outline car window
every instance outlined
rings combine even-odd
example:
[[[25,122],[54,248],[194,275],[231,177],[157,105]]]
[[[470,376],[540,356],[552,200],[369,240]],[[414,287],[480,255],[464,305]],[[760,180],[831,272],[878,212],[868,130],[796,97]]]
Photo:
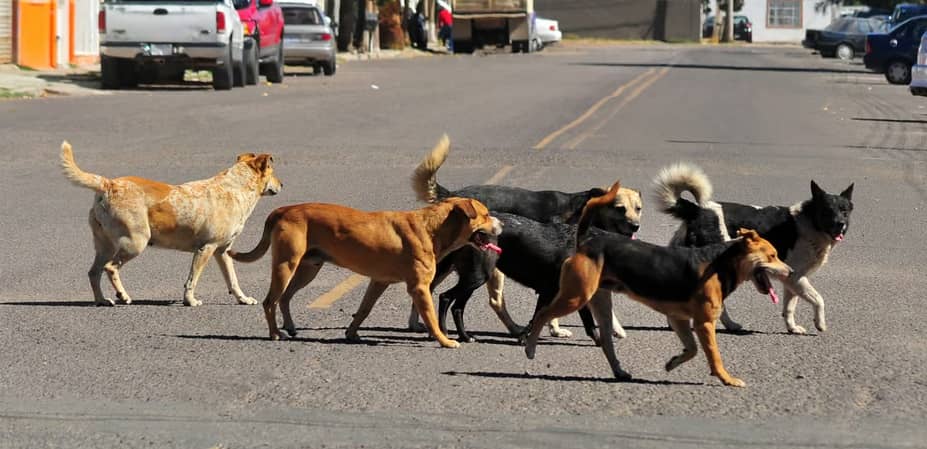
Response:
[[[316,8],[312,7],[283,7],[284,23],[287,25],[321,25],[323,24],[321,16]]]
[[[927,30],[927,20],[923,20],[915,23],[913,27],[913,32],[909,35],[912,39],[916,39],[919,41],[921,37]]]
[[[850,24],[850,20],[846,19],[837,19],[829,24],[825,29],[826,31],[839,32],[844,32]]]
[[[242,9],[246,8],[251,5],[251,0],[233,0],[233,5],[235,9]]]

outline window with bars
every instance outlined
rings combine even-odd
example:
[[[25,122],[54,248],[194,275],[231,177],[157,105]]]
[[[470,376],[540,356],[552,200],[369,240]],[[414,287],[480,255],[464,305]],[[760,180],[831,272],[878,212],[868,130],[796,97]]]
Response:
[[[767,27],[772,28],[802,28],[802,0],[767,0]]]

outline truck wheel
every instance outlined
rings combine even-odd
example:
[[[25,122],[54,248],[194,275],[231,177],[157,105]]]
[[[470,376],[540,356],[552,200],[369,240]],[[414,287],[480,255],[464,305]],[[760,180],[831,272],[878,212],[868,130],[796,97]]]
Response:
[[[840,60],[848,61],[852,60],[855,55],[854,49],[849,45],[845,43],[841,43],[843,44],[838,45],[835,53],[837,58],[842,59]]]
[[[232,49],[230,45],[228,52],[221,58],[221,63],[213,69],[213,79],[212,84],[215,90],[228,90],[232,87],[233,77],[233,62],[231,54]]]
[[[139,74],[137,73],[135,61],[129,60],[118,60],[119,75],[121,86],[125,88],[136,88],[139,83]]]
[[[241,60],[237,63],[232,64],[234,68],[233,77],[233,83],[234,87],[243,87],[245,86],[247,74],[246,73],[246,65],[244,57],[244,49],[243,51]]]
[[[327,61],[322,64],[322,68],[325,76],[333,76],[336,71],[336,59],[332,58],[331,60]]]
[[[101,59],[101,68],[102,88],[107,90],[114,89],[118,89],[121,87],[120,80],[120,65],[118,60],[103,56]]]
[[[282,39],[280,45],[279,43],[278,53],[275,59],[268,68],[266,75],[267,80],[272,83],[282,83],[284,76],[284,65]]]
[[[473,53],[474,49],[472,41],[458,40],[460,41],[454,41],[454,47],[453,51],[456,55],[456,53]]]

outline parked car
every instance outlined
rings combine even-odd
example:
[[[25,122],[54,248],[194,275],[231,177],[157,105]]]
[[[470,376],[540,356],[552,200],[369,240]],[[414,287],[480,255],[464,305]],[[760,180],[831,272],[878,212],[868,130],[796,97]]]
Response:
[[[562,39],[562,32],[559,27],[559,22],[556,20],[537,17],[535,19],[535,25],[537,36],[541,43],[541,47],[560,42]]]
[[[923,4],[917,4],[903,3],[895,6],[890,18],[890,26],[894,27],[910,18],[923,15],[927,15],[927,5]]]
[[[870,33],[866,40],[866,53],[864,57],[864,63],[866,67],[878,73],[884,73],[887,80],[893,84],[909,84],[911,80],[911,69],[917,58],[917,50],[922,36],[927,29],[927,15],[910,18],[896,26],[886,33]]]
[[[734,40],[743,40],[747,42],[752,42],[752,24],[747,16],[735,15],[734,28]],[[710,37],[713,35],[715,16],[708,16],[703,24],[702,32],[702,36],[706,38]]]
[[[866,37],[869,33],[881,31],[881,23],[868,18],[842,17],[835,20],[822,30],[806,29],[806,36],[802,43],[805,48],[817,50],[822,57],[836,57],[842,60],[850,60],[858,54],[864,54]]]
[[[909,89],[912,94],[918,96],[927,96],[927,32],[921,38],[920,44],[918,50],[916,64],[912,67],[911,76],[911,81]]]
[[[302,2],[298,0],[285,0],[285,3],[281,3],[285,24],[283,53],[286,61],[312,65],[316,74],[323,72],[327,76],[335,75],[336,69],[336,51],[335,36],[331,20],[323,14],[314,2]]]
[[[273,0],[233,0],[248,37],[246,56],[247,76],[247,82],[257,84],[259,75],[263,74],[270,83],[282,83],[284,76],[283,40],[284,20],[282,10]]]
[[[107,0],[99,7],[98,20],[102,85],[104,89],[117,89],[160,80],[183,81],[186,69],[212,70],[214,88],[218,90],[244,85],[245,75],[243,26],[230,0]]]

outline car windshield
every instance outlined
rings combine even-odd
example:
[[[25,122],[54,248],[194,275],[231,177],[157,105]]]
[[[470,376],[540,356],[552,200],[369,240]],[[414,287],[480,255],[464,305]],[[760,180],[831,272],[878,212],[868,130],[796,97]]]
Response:
[[[287,25],[321,25],[323,24],[321,16],[315,7],[303,7],[285,6],[282,7],[284,19],[284,23]]]

